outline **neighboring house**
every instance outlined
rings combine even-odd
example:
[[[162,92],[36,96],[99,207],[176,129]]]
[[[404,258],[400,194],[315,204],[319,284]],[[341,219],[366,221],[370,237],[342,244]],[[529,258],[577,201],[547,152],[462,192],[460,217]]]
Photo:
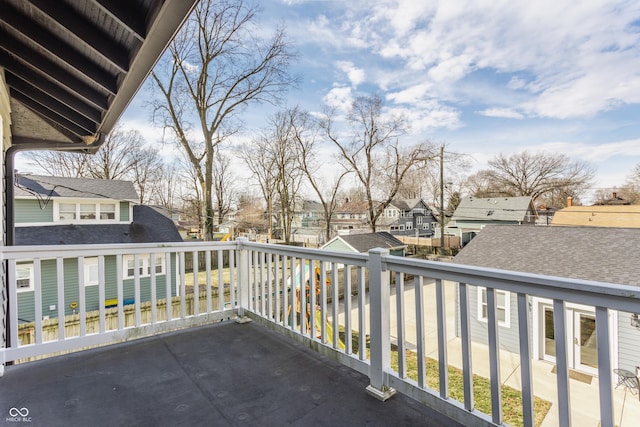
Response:
[[[15,199],[16,245],[55,245],[178,242],[182,239],[173,221],[154,208],[136,204],[138,196],[132,183],[127,181],[97,180],[82,178],[66,178],[47,176],[19,175],[16,180]],[[83,268],[87,311],[99,309],[100,304],[111,305],[117,296],[116,283],[117,279],[116,256],[106,256],[105,261],[105,302],[99,302],[98,295],[98,257],[85,257]],[[35,313],[34,302],[34,264],[27,263],[17,265],[18,299],[22,321],[33,321]],[[57,268],[55,259],[43,259],[41,265],[43,273],[42,294],[43,314],[47,317],[57,317]],[[72,314],[78,301],[78,259],[64,259],[65,313]],[[133,281],[136,266],[133,255],[124,255],[122,271],[124,301],[131,301],[134,296]],[[142,254],[139,258],[139,271],[142,301],[149,299],[151,258]],[[157,291],[161,296],[166,290],[166,258],[160,254],[155,259]],[[171,281],[172,292],[175,296],[175,281]]]
[[[488,226],[454,258],[453,263],[530,273],[636,286],[640,286],[640,253],[637,249],[637,243],[640,239],[640,229],[588,227],[544,227]],[[570,368],[597,376],[597,363],[595,317],[595,308],[573,303],[566,303],[567,341]],[[640,339],[640,326],[637,313],[626,313],[613,311],[609,313],[613,346],[612,351],[612,368],[624,368],[635,372],[635,366],[640,366],[640,355],[637,344]],[[555,346],[553,326],[553,300],[529,297],[529,315],[531,321],[532,353],[534,358],[555,362]],[[517,297],[513,293],[497,291],[497,305],[499,324],[499,348],[516,353],[519,351]],[[486,293],[483,288],[477,287],[469,293],[471,339],[487,344],[486,309]]]
[[[335,210],[332,220],[332,228],[339,234],[348,234],[353,231],[359,231],[363,232],[370,231],[368,215],[368,203],[365,201],[353,201],[346,198],[345,202],[338,206]]]
[[[422,199],[399,199],[392,202],[385,210],[381,216],[382,221],[392,218],[389,224],[389,230],[392,235],[399,236],[426,237],[432,237],[438,225],[438,221],[434,213]]]
[[[375,233],[368,233],[344,235],[338,235],[322,246],[322,249],[360,253],[365,253],[374,248],[381,248],[388,249],[391,255],[404,256],[406,245],[389,233],[385,232],[379,232]]]
[[[555,215],[551,223],[554,226],[579,226],[602,227],[611,227],[640,228],[640,205],[597,205],[595,206],[572,206],[559,210]]]
[[[537,218],[537,214],[531,197],[502,197],[488,198],[466,197],[462,198],[450,221],[445,228],[445,235],[453,235],[459,237],[462,247],[467,243],[487,225],[507,225],[511,224],[526,225],[535,225]]]
[[[631,205],[630,201],[618,196],[617,192],[613,192],[611,198],[606,200],[604,200],[594,204],[594,205],[609,206],[614,206]]]

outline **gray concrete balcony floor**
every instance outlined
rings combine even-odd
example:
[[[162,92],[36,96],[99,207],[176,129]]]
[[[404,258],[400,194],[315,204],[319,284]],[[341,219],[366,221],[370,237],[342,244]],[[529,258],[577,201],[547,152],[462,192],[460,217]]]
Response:
[[[405,396],[399,394],[384,403],[366,394],[367,377],[255,323],[239,324],[231,321],[159,335],[138,340],[7,367],[4,376],[0,378],[0,424],[42,426],[272,426],[299,425],[312,426],[455,426],[459,424]]]

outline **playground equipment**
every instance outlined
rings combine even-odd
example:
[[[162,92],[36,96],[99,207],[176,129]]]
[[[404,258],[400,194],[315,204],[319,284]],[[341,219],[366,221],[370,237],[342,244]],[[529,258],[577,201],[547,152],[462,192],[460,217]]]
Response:
[[[304,264],[305,300],[305,308],[304,313],[307,332],[311,335],[311,317],[312,313],[311,302],[311,294],[309,265]],[[301,313],[301,282],[300,265],[291,280],[294,282],[296,304],[295,313],[298,326],[302,320]],[[322,330],[322,314],[319,306],[316,304],[313,310],[315,321],[315,334],[316,338],[321,338]],[[314,268],[315,276],[314,286],[316,295],[315,302],[319,301],[321,293],[321,271],[319,265]],[[325,321],[325,326],[326,338],[329,342],[333,342],[333,328],[329,321]],[[289,320],[289,324],[293,326],[293,316],[291,304],[289,304],[287,314]],[[327,277],[325,283],[325,288],[327,292],[331,285],[331,280]],[[346,349],[344,344],[338,337],[338,345],[340,349]],[[337,304],[337,301],[332,302]]]

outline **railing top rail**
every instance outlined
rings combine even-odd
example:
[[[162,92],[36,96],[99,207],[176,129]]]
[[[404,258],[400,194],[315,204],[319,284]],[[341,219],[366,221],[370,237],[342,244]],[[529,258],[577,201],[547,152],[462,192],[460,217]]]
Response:
[[[241,248],[245,248],[253,250],[257,250],[269,253],[295,257],[300,258],[311,258],[315,260],[326,262],[332,262],[346,264],[354,266],[366,266],[369,258],[368,254],[364,253],[357,253],[337,251],[331,251],[322,249],[306,248],[293,246],[266,244],[245,241],[241,243]]]
[[[235,250],[238,246],[238,242],[212,242],[168,242],[154,243],[100,244],[58,245],[40,245],[18,246],[8,246],[2,247],[2,259],[21,259],[38,257],[39,258],[73,257],[86,256],[113,255],[124,253],[128,254],[143,253],[160,253],[178,251],[201,250]]]
[[[473,266],[443,262],[412,259],[389,255],[385,255],[383,259],[385,268],[392,271],[457,282],[480,286],[484,286],[546,298],[555,298],[590,305],[604,305],[626,311],[640,311],[640,286],[627,285],[586,280],[574,278],[567,278]]]

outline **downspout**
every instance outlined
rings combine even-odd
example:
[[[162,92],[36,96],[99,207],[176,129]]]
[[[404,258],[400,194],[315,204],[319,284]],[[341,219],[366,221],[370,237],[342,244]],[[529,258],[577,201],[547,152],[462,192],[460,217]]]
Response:
[[[15,246],[15,213],[14,209],[15,183],[15,155],[21,151],[42,151],[46,150],[59,151],[66,151],[89,152],[97,150],[104,141],[104,135],[100,134],[92,144],[79,143],[47,142],[36,142],[22,143],[18,145],[13,145],[6,150],[5,155],[5,169],[4,173],[5,193],[5,234],[6,232],[5,246]],[[5,329],[6,334],[6,338],[5,348],[11,348],[15,343],[11,342],[11,325],[7,318]],[[9,283],[6,279],[5,284],[7,296],[9,291]],[[6,307],[8,313],[10,309],[8,300]],[[11,362],[6,364],[9,365],[14,364]],[[7,267],[5,264],[5,272]]]

